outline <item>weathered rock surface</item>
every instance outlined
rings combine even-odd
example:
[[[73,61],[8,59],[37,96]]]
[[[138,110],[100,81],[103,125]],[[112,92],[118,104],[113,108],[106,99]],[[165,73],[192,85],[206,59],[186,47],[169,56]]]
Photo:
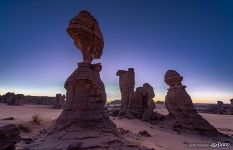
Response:
[[[56,94],[56,98],[55,103],[53,107],[55,109],[63,109],[65,106],[65,95],[60,94]]]
[[[67,80],[65,84],[65,87],[67,91],[66,97],[67,101],[66,105],[62,113],[57,120],[56,126],[64,126],[73,124],[78,127],[85,128],[99,128],[97,129],[103,128],[108,129],[106,128],[114,129],[115,125],[111,122],[108,116],[106,115],[104,106],[106,101],[106,96],[104,84],[100,78],[100,73],[102,66],[99,64],[79,63],[77,68]]]
[[[20,132],[16,125],[5,125],[7,126],[0,127],[0,150],[15,150],[15,144],[20,141]]]
[[[144,148],[137,145],[132,145],[122,138],[118,136],[117,128],[109,118],[107,114],[104,106],[106,101],[106,94],[104,85],[100,77],[100,72],[102,68],[101,64],[92,64],[89,62],[92,58],[96,58],[97,56],[89,58],[89,54],[86,56],[84,56],[84,62],[78,63],[78,67],[70,76],[65,83],[66,95],[66,99],[67,103],[63,111],[56,121],[54,125],[50,127],[47,131],[40,134],[36,136],[31,144],[26,146],[26,150],[42,150],[40,149],[52,150],[56,149],[63,150],[80,150],[84,149],[99,150],[108,150],[112,149],[121,150],[145,150],[148,148]],[[82,21],[89,20],[90,15],[85,16],[82,10],[79,15],[83,17],[81,20],[77,19],[77,25],[82,24]],[[92,44],[89,42],[96,42],[89,36],[93,36],[92,34],[84,35],[91,39],[83,42],[87,42],[87,46]],[[82,34],[83,30],[75,30],[76,35]],[[82,48],[82,41],[81,44],[77,43],[81,50]],[[74,37],[76,38],[81,38],[78,40],[83,40],[82,37]],[[73,33],[70,33],[73,39]],[[71,23],[74,21],[72,19]]]
[[[170,119],[171,117],[173,121],[172,123],[174,127],[184,128],[193,130],[197,130],[203,134],[205,134],[209,136],[212,136],[218,134],[218,132],[216,128],[215,128],[199,115],[193,105],[192,100],[188,93],[185,91],[186,86],[182,85],[181,81],[183,80],[183,77],[179,75],[176,71],[172,70],[168,70],[165,75],[165,81],[169,86],[169,87],[165,100],[165,105],[169,113]]]
[[[121,105],[120,112],[119,114],[123,116],[124,114],[125,116],[126,110],[127,112],[129,102],[129,98],[130,94],[134,92],[135,80],[135,75],[134,70],[133,68],[129,68],[128,71],[122,70],[118,70],[116,74],[118,77],[119,75],[119,83],[121,95]]]
[[[154,112],[155,107],[156,107],[154,102],[153,99],[155,96],[153,88],[150,84],[147,83],[143,84],[143,87],[137,87],[135,92],[134,90],[135,82],[135,78],[134,69],[129,67],[128,71],[122,70],[118,70],[117,74],[115,75],[119,76],[119,82],[121,94],[121,106],[119,116],[124,116],[130,119],[141,119],[144,121],[148,121],[152,119],[154,119],[163,118],[158,113]]]
[[[82,11],[70,21],[69,26],[67,29],[67,31],[74,41],[75,45],[80,49],[83,55],[83,61],[87,62],[91,62],[94,59],[100,59],[100,57],[101,57],[104,45],[103,36],[98,23],[96,19],[87,11],[83,11],[85,10]]]

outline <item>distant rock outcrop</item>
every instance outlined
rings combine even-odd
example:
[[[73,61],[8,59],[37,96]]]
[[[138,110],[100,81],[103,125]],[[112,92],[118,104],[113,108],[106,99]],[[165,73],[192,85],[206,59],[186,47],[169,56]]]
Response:
[[[217,101],[218,110],[218,114],[223,114],[224,112],[224,103],[221,101]]]
[[[28,96],[28,95],[26,96],[22,94],[17,94],[9,92],[7,93],[6,94],[1,96],[0,101],[2,103],[7,103],[8,105],[12,105],[16,106],[24,104],[43,105],[54,105],[55,103],[55,99],[56,101],[55,97],[41,96]]]
[[[53,107],[55,109],[63,109],[65,106],[65,95],[60,94],[56,94],[56,98],[55,103]]]
[[[232,115],[233,115],[233,99],[231,99],[230,102],[231,104],[229,110],[229,114]]]
[[[24,100],[24,95],[22,94],[18,94],[14,95],[14,96],[12,100],[7,102],[8,105],[19,106],[21,105],[23,100]]]
[[[185,91],[186,86],[182,85],[181,81],[183,80],[183,77],[178,74],[175,70],[168,70],[165,75],[164,79],[165,81],[169,87],[165,100],[165,105],[169,113],[169,117],[173,120],[173,126],[176,127],[184,128],[194,130],[196,130],[204,134],[211,136],[218,134],[218,132],[216,128],[215,128],[199,115],[193,105],[192,100],[188,93]]]

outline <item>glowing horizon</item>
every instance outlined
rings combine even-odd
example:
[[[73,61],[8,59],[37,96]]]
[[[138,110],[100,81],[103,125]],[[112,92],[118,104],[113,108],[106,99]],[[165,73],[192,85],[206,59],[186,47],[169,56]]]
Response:
[[[229,92],[222,92],[200,91],[188,91],[188,92],[191,97],[193,101],[193,103],[210,103],[216,104],[218,100],[219,101],[223,101],[225,103],[230,103],[230,99],[232,99],[233,98],[231,93]],[[60,91],[53,88],[41,89],[28,89],[8,88],[4,89],[0,87],[0,95],[3,95],[7,93],[8,92],[12,92],[16,94],[21,94],[35,96],[46,96],[55,97],[57,93],[66,94],[66,90],[65,89],[61,90]],[[121,98],[120,92],[118,91],[116,91],[106,90],[107,96],[107,101],[120,100]],[[166,92],[159,92],[155,90],[155,95],[154,101],[163,101],[165,100]]]
[[[65,94],[64,83],[69,75],[77,68],[77,63],[83,60],[79,49],[75,46],[73,41],[69,36],[66,31],[70,19],[83,9],[89,10],[97,19],[104,37],[104,45],[103,54],[100,60],[96,60],[93,62],[101,62],[103,67],[101,74],[101,78],[105,85],[108,100],[120,99],[120,93],[116,71],[131,68],[135,68],[135,87],[142,86],[144,82],[151,84],[154,88],[156,96],[154,100],[164,100],[168,88],[163,79],[165,72],[170,69],[175,70],[184,77],[183,84],[187,86],[187,91],[195,102],[201,102],[216,103],[217,99],[228,103],[233,96],[233,60],[233,46],[232,42],[233,32],[232,28],[233,24],[233,10],[231,7],[233,2],[227,1],[185,1],[181,2],[173,1],[167,2],[160,0],[151,2],[139,1],[94,1],[87,0],[83,1],[60,1],[55,3],[52,1],[12,1],[0,1],[0,16],[1,20],[0,37],[1,42],[0,49],[0,93],[12,92],[33,95],[46,96],[44,95],[53,96],[57,93]]]

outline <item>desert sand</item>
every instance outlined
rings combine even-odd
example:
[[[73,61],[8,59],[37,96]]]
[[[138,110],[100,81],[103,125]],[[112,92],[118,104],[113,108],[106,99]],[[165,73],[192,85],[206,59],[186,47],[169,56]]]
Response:
[[[130,131],[122,136],[126,139],[135,144],[141,145],[158,150],[185,150],[189,148],[193,150],[202,148],[204,147],[190,147],[190,144],[205,144],[201,146],[207,146],[212,143],[210,140],[204,137],[197,135],[193,135],[186,133],[176,133],[178,132],[165,128],[162,123],[152,124],[135,119],[131,120],[124,118],[115,117],[111,117],[112,121],[116,124],[118,128],[122,128]],[[38,131],[43,129],[49,127],[53,121],[55,121],[62,111],[62,109],[52,109],[52,106],[46,105],[31,105],[15,106],[11,106],[4,104],[0,104],[0,126],[3,126],[7,124],[20,124],[28,128],[32,131],[28,133],[22,133],[21,136],[26,138],[34,136]],[[229,123],[233,122],[233,116],[227,115],[203,114],[201,114],[204,118],[220,131],[225,133],[231,136],[233,135],[233,126]],[[35,114],[39,114],[42,119],[42,121],[40,125],[32,123],[32,116]],[[144,137],[138,134],[137,132],[145,130],[152,136],[150,137]],[[167,111],[161,106],[159,106],[158,112],[166,115]],[[14,120],[1,120],[8,117],[14,117]],[[233,147],[220,148],[223,149],[229,149]],[[206,149],[214,149],[212,148],[203,148]]]

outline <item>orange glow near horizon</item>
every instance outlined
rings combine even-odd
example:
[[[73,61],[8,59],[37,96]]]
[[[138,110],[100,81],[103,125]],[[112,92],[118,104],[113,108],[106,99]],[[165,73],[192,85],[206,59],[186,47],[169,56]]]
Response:
[[[217,101],[222,101],[225,103],[230,103],[230,101],[229,100],[233,98],[233,97],[232,93],[228,92],[224,92],[218,91],[219,92],[209,91],[191,91],[189,92],[188,92],[192,99],[193,103],[217,103]],[[3,95],[7,93],[8,92],[13,92],[17,94],[31,95],[34,96],[54,96],[58,93],[65,94],[65,89],[60,91],[55,89],[50,88],[41,90],[37,89],[30,89],[6,88],[1,88],[0,86],[0,95]],[[116,92],[116,93],[106,91],[107,93],[107,101],[120,100],[121,98],[120,93]],[[155,97],[154,100],[155,101],[164,101],[165,99],[166,93],[160,92],[162,93],[157,92]]]

